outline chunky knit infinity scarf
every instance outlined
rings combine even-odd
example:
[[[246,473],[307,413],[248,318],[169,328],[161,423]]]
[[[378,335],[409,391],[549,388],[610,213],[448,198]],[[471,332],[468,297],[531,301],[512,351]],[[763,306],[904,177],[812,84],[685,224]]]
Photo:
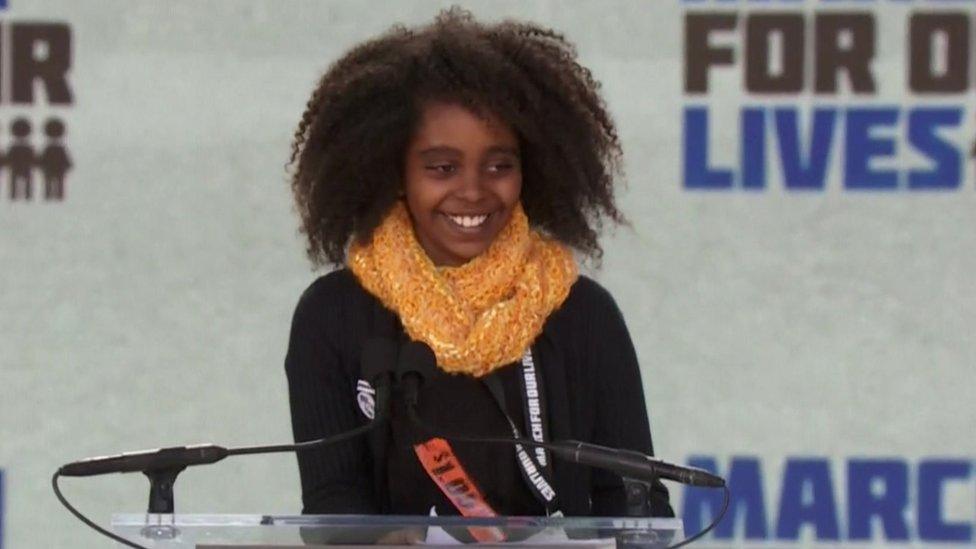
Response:
[[[354,244],[349,251],[349,266],[363,287],[398,315],[408,335],[429,345],[435,354],[441,370],[479,377],[519,359],[539,334],[548,315],[563,303],[578,275],[577,267],[570,251],[563,245],[528,228],[528,220],[520,204],[516,206],[511,219],[484,253],[458,267],[435,267],[416,239],[406,205],[399,200],[374,232],[368,245]]]

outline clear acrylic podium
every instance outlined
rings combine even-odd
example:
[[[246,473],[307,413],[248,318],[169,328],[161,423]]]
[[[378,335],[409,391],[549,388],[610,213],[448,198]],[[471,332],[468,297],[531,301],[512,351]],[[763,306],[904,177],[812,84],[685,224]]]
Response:
[[[164,515],[144,514],[115,514],[112,519],[113,532],[133,542],[155,549],[197,548],[201,549],[262,548],[295,548],[348,547],[370,545],[401,547],[420,545],[440,547],[474,544],[485,547],[582,547],[662,549],[684,538],[681,519],[580,517],[512,517],[484,518],[360,515],[279,516],[269,515]],[[505,540],[476,542],[474,537]]]

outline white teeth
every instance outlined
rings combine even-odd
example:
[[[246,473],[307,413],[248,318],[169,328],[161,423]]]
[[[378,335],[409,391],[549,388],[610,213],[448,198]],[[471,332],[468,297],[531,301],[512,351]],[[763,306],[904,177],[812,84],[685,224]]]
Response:
[[[489,216],[487,213],[482,215],[472,216],[460,216],[448,215],[449,218],[456,224],[467,228],[480,226]]]

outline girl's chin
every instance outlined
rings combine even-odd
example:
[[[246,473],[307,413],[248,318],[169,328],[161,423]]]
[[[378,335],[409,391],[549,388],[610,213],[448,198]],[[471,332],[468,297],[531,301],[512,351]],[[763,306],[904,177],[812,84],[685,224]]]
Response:
[[[425,250],[436,266],[441,267],[454,267],[462,265],[484,253],[488,248],[491,242],[449,242],[442,240],[440,245],[437,250]]]
[[[487,246],[481,246],[476,248],[466,247],[456,248],[451,250],[450,263],[444,266],[459,266],[464,264],[479,256],[487,250]]]

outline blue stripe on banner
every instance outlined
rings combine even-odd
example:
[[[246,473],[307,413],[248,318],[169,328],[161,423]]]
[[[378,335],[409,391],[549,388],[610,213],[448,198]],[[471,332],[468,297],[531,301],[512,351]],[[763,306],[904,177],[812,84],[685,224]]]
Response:
[[[4,9],[8,7],[8,3],[7,0],[0,0],[0,9]]]

